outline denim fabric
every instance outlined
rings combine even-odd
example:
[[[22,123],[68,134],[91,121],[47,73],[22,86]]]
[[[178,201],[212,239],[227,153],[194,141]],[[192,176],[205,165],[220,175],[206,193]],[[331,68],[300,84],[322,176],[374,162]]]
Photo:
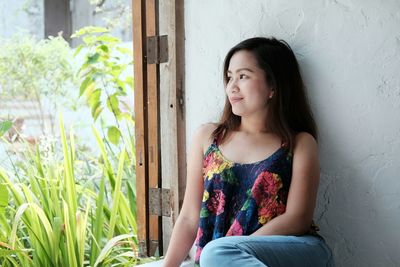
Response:
[[[208,243],[203,250],[201,255],[200,262],[201,267],[261,267],[318,267],[322,266],[330,267],[334,265],[331,251],[322,237],[310,235],[298,236],[232,236],[219,238]]]

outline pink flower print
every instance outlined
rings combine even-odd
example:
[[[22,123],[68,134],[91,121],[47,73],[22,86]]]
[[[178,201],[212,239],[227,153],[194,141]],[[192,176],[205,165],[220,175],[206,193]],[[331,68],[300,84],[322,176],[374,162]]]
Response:
[[[203,235],[203,230],[202,228],[198,228],[197,235],[195,242],[195,244],[199,244],[199,242]]]
[[[225,205],[225,197],[224,193],[220,190],[214,190],[212,193],[211,197],[209,199],[207,206],[208,210],[213,214],[219,215],[222,213],[223,213]]]
[[[243,229],[242,227],[236,219],[235,219],[233,223],[229,229],[226,235],[227,236],[238,236],[243,235]]]
[[[277,216],[283,214],[286,210],[286,205],[280,202],[278,203],[279,202],[275,202],[277,203],[276,212]]]
[[[260,224],[265,224],[273,218],[285,212],[286,207],[282,201],[278,201],[278,193],[282,186],[282,182],[279,176],[275,174],[268,172],[262,172],[257,178],[252,189],[252,195],[258,206],[258,215]]]
[[[275,217],[284,213],[286,209],[286,205],[279,201],[275,198],[271,199],[267,199],[263,201],[259,207],[258,211],[259,221],[260,224],[264,224],[266,223]]]
[[[219,201],[217,209],[217,215],[219,215],[223,213],[224,212],[225,202],[225,194],[222,192],[224,191],[218,190],[218,197]]]
[[[198,262],[199,262],[202,250],[202,248],[201,247],[197,247],[195,258],[195,261]]]
[[[252,195],[258,205],[260,206],[262,202],[266,199],[271,198],[277,195],[278,191],[282,188],[282,182],[279,176],[275,174],[266,171],[261,173],[260,173],[258,177],[257,177],[252,189]]]
[[[209,153],[205,159],[204,157],[203,164],[203,177],[206,178],[206,176],[209,180],[212,177],[213,173],[212,174],[212,169],[215,169],[214,164],[216,164],[212,161],[214,161],[214,153]]]

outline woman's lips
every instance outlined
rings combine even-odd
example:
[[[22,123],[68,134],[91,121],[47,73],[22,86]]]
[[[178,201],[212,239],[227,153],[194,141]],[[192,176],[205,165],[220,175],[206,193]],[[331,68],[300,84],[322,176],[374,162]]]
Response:
[[[244,98],[238,97],[233,97],[229,99],[231,104],[232,104],[236,103],[242,100]]]

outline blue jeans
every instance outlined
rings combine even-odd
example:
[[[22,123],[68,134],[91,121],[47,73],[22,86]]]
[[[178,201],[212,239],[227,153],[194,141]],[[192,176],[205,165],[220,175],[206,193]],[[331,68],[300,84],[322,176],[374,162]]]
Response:
[[[307,267],[334,266],[331,251],[322,237],[309,235],[299,236],[232,236],[219,238],[208,243],[204,248],[201,254],[200,261],[200,266],[205,267],[262,267]]]

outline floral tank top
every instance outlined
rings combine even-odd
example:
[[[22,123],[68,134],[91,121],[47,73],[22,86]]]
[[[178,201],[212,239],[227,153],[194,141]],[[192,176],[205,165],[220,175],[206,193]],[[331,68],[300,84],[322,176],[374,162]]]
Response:
[[[197,247],[195,261],[198,265],[202,250],[209,241],[225,236],[246,235],[251,234],[277,216],[285,212],[287,199],[292,173],[292,156],[286,146],[282,146],[266,159],[254,163],[244,164],[235,163],[225,158],[219,149],[216,139],[206,151],[203,160],[204,193],[201,206],[199,226],[195,243]]]

